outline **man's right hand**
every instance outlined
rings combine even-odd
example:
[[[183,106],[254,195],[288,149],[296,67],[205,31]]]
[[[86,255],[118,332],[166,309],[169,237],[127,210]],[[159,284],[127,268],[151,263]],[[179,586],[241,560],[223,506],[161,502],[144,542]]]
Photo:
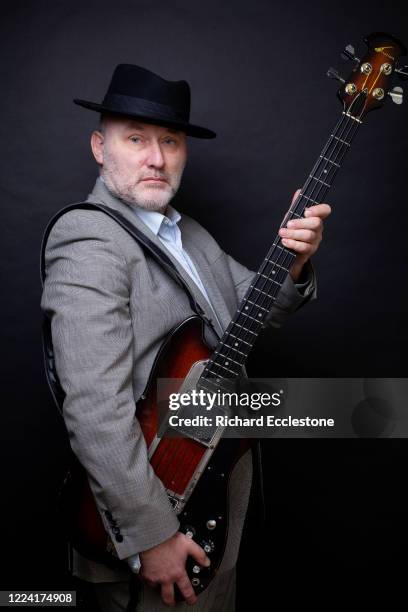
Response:
[[[165,604],[171,606],[175,606],[174,584],[176,584],[188,604],[192,605],[197,602],[197,598],[185,568],[187,557],[192,556],[199,565],[207,567],[211,564],[203,549],[190,538],[178,531],[172,537],[156,546],[140,553],[141,568],[139,577],[151,586],[161,586],[161,598]]]

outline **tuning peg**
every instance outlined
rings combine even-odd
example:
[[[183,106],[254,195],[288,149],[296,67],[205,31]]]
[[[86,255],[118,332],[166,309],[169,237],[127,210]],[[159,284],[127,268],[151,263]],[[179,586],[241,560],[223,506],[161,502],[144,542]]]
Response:
[[[400,86],[395,86],[392,90],[388,92],[388,94],[391,98],[393,102],[399,105],[403,103],[403,90]]]
[[[358,62],[360,62],[360,59],[355,56],[355,51],[354,47],[350,44],[345,47],[345,48],[341,54],[342,59],[346,60],[350,60]]]
[[[408,80],[408,66],[402,66],[404,67],[396,68],[395,67],[395,72],[397,73],[401,80]]]
[[[335,68],[331,67],[330,67],[326,73],[329,78],[332,78],[337,80],[343,83],[345,83],[345,79],[343,79],[339,73]]]

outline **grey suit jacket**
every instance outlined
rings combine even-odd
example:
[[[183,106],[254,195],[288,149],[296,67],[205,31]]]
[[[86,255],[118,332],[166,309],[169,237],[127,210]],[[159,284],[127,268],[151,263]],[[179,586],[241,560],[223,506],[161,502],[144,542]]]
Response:
[[[72,448],[86,470],[99,512],[120,559],[152,547],[173,535],[180,526],[161,482],[155,475],[147,458],[146,444],[135,414],[135,405],[145,386],[156,355],[169,330],[192,314],[187,295],[136,242],[126,231],[104,213],[98,211],[74,210],[62,216],[51,231],[46,248],[46,278],[40,307],[50,316],[57,371],[66,395],[63,412]],[[182,214],[180,226],[184,246],[197,268],[223,327],[213,323],[220,335],[227,326],[254,273],[225,253],[207,231],[189,216]],[[98,178],[88,201],[100,202],[118,211],[141,230],[170,257],[208,317],[213,318],[209,303],[183,268],[127,204],[112,195]],[[290,278],[286,280],[268,319],[268,325],[280,326],[290,313],[315,296],[314,272],[310,266],[310,280],[302,296]],[[231,502],[239,515],[231,529],[231,543],[228,565],[234,565],[248,497],[244,495],[244,503]],[[248,457],[242,461],[247,480],[250,485],[250,466]],[[111,515],[120,532],[113,533]],[[246,478],[240,473],[241,487]]]

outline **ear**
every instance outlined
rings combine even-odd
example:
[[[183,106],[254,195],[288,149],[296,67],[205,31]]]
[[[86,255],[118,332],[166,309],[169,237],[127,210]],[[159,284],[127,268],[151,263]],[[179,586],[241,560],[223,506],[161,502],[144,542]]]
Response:
[[[104,137],[102,133],[98,130],[94,130],[91,136],[91,145],[92,151],[96,161],[99,165],[103,165],[103,151]]]

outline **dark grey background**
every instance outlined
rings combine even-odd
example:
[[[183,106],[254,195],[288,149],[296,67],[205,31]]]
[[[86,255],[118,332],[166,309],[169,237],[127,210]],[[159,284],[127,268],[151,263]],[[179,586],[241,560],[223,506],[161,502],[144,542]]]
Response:
[[[65,584],[63,538],[55,514],[55,491],[68,456],[64,430],[48,394],[43,374],[40,335],[39,247],[43,230],[52,213],[67,203],[82,199],[92,187],[97,172],[89,150],[89,135],[99,116],[72,104],[73,96],[100,102],[116,63],[139,63],[170,79],[187,78],[193,91],[192,121],[218,131],[216,141],[190,140],[190,159],[176,206],[201,220],[230,254],[255,269],[271,243],[294,190],[301,185],[340,113],[336,83],[324,77],[329,65],[338,66],[346,77],[352,67],[338,58],[342,47],[351,41],[360,55],[364,53],[363,36],[372,31],[389,31],[408,44],[407,8],[399,4],[375,1],[343,4],[320,2],[216,2],[86,1],[20,2],[2,6],[0,130],[3,157],[0,172],[2,206],[3,338],[2,372],[5,384],[2,433],[3,467],[3,588],[50,588]],[[406,376],[407,315],[408,297],[405,279],[407,210],[406,182],[408,133],[407,107],[390,104],[367,118],[329,199],[334,211],[326,227],[324,243],[314,261],[318,275],[319,299],[297,314],[284,329],[261,338],[250,362],[251,376]],[[268,529],[260,534],[253,520],[244,543],[239,582],[241,601],[265,602],[270,587],[275,591],[285,577],[319,577],[330,574],[360,585],[366,579],[378,585],[401,568],[397,556],[406,546],[406,440],[273,440],[264,444]],[[260,542],[269,547],[268,562],[259,562]],[[31,561],[21,566],[27,552]]]

